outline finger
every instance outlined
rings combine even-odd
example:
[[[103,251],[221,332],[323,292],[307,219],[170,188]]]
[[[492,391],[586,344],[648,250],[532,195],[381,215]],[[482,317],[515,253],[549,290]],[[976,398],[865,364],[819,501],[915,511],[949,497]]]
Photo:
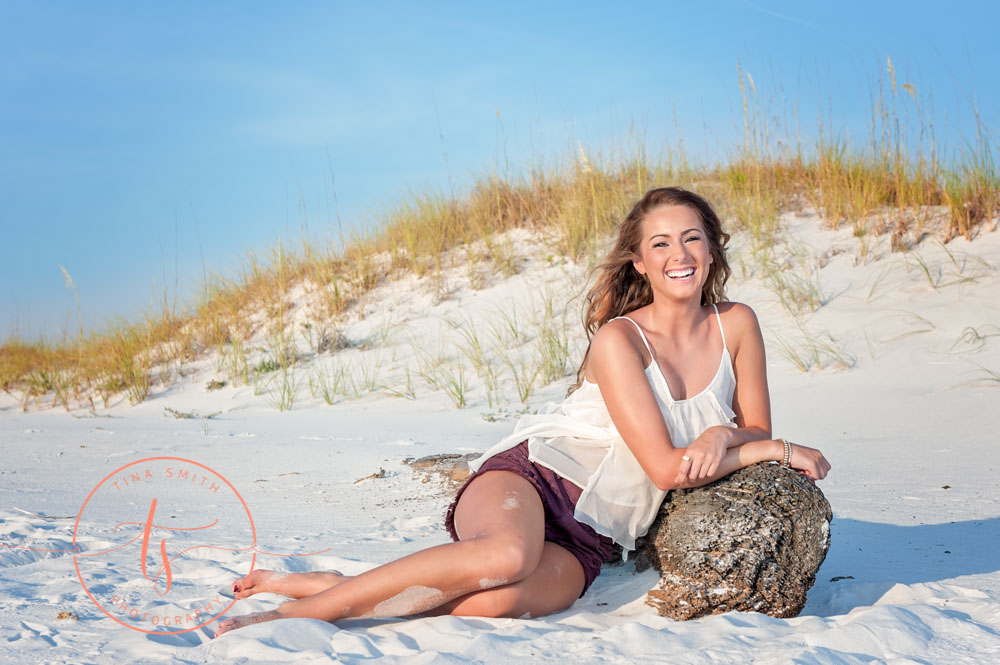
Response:
[[[704,478],[708,478],[714,475],[720,463],[720,459],[714,457],[704,460],[703,466],[703,470]]]
[[[717,473],[721,460],[715,460],[709,465],[708,470],[707,477],[713,476]]]
[[[690,479],[695,480],[702,478],[703,465],[703,461],[699,459],[693,459],[691,467],[688,474]]]
[[[682,455],[681,462],[678,468],[678,481],[682,482],[690,479],[690,475],[693,465],[693,459],[688,455]]]

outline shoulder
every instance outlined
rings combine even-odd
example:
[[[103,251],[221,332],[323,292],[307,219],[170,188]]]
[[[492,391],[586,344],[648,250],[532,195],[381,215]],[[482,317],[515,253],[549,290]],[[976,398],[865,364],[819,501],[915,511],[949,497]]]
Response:
[[[723,328],[730,345],[738,349],[746,339],[756,340],[761,338],[761,331],[758,319],[753,309],[743,303],[733,302],[719,302],[717,306]]]
[[[638,330],[635,324],[625,319],[614,319],[601,326],[592,338],[586,373],[588,380],[596,381],[603,368],[616,366],[620,364],[628,364],[634,359],[642,369],[645,364],[645,348]]]
[[[753,327],[760,327],[755,313],[752,308],[742,303],[736,302],[721,302],[717,304],[719,313],[724,325],[736,328]]]
[[[592,353],[600,355],[626,353],[633,350],[637,351],[644,348],[639,331],[636,324],[624,318],[610,320],[599,328],[591,343]]]

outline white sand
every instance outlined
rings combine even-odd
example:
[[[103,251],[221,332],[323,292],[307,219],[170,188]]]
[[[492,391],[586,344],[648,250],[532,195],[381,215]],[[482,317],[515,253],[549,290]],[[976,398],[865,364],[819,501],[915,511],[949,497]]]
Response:
[[[800,266],[783,274],[813,281],[826,303],[795,325],[740,237],[729,296],[754,306],[765,329],[776,434],[821,447],[834,467],[821,486],[833,506],[832,546],[801,617],[782,620],[751,613],[734,613],[680,623],[660,617],[642,602],[657,574],[635,574],[630,565],[606,569],[589,592],[568,611],[540,619],[498,620],[441,617],[410,620],[357,620],[334,625],[314,620],[287,620],[250,626],[212,640],[214,625],[181,634],[149,635],[123,627],[103,614],[82,589],[71,554],[38,550],[69,550],[77,514],[92,488],[114,469],[144,457],[167,456],[189,459],[216,469],[242,494],[253,517],[259,551],[289,554],[324,553],[298,558],[258,555],[256,566],[290,572],[322,568],[354,574],[424,546],[447,541],[440,519],[448,500],[435,485],[422,483],[401,460],[435,453],[480,451],[510,430],[513,421],[485,422],[481,414],[498,414],[470,368],[469,407],[457,411],[444,394],[417,385],[415,400],[378,394],[329,406],[309,396],[303,378],[294,410],[281,414],[246,386],[206,393],[205,384],[216,375],[212,359],[193,365],[187,377],[134,408],[120,402],[98,412],[51,410],[23,412],[17,399],[0,394],[0,544],[0,573],[0,663],[251,662],[402,662],[941,663],[1000,663],[1000,445],[1000,375],[1000,342],[1000,233],[985,232],[971,243],[959,238],[944,248],[928,239],[908,254],[892,254],[880,244],[860,263],[858,244],[848,232],[823,230],[813,217],[792,218],[791,244],[778,253]],[[413,281],[384,287],[368,304],[369,314],[344,330],[354,340],[385,330],[384,376],[418,365],[414,347],[447,354],[445,318],[491,320],[513,305],[526,318],[546,283],[557,300],[581,286],[582,270],[538,255],[521,274],[477,292],[464,288],[459,274],[446,286],[451,296],[437,304],[431,289]],[[239,529],[240,511],[221,497],[156,487],[159,520]],[[194,583],[230,601],[232,580],[248,571],[246,553],[195,551],[175,568],[176,584]],[[122,541],[110,530],[123,513],[142,523],[151,497],[140,486],[119,503],[94,504],[79,534],[84,551]],[[87,572],[98,596],[143,592],[136,553],[133,566],[112,565]],[[280,598],[265,593],[239,602],[229,615],[273,610]],[[781,348],[835,366],[801,373]],[[565,391],[565,380],[537,392],[528,402],[535,408]],[[209,420],[174,420],[163,408],[221,414]],[[510,373],[502,375],[501,387],[509,400],[514,390]],[[57,619],[62,610],[79,619]]]

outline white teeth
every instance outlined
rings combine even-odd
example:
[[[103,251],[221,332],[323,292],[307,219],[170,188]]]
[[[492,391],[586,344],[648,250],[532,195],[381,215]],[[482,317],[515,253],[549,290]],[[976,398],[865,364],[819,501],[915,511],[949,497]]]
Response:
[[[671,270],[667,272],[667,276],[671,278],[682,278],[690,276],[694,273],[695,269],[693,268],[688,268],[676,270]]]

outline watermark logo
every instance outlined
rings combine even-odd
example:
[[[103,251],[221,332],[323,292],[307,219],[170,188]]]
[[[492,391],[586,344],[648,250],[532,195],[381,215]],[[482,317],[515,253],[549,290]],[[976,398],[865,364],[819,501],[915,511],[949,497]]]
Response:
[[[123,626],[145,633],[176,634],[196,630],[214,621],[232,607],[236,600],[222,594],[222,588],[228,581],[218,580],[218,568],[250,572],[256,560],[256,535],[253,520],[246,502],[232,484],[212,468],[192,460],[175,457],[153,457],[132,462],[111,472],[93,488],[81,507],[75,522],[73,537],[75,569],[86,593],[103,613]]]

